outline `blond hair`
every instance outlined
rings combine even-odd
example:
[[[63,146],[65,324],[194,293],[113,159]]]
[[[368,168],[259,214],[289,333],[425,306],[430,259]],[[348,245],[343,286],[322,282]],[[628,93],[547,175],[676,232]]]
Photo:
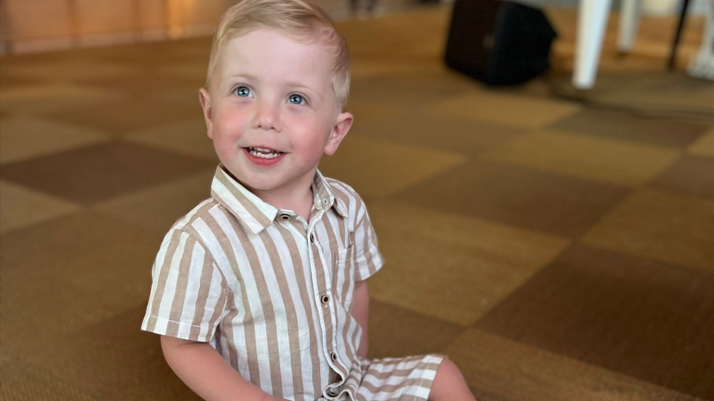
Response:
[[[242,0],[227,10],[220,20],[214,38],[210,57],[206,82],[206,87],[210,86],[210,77],[216,66],[219,53],[229,41],[259,28],[271,28],[285,33],[296,40],[305,43],[317,42],[328,46],[333,54],[332,79],[332,85],[337,100],[343,109],[346,105],[350,86],[350,58],[348,49],[344,39],[337,30],[332,20],[322,9],[303,0]]]

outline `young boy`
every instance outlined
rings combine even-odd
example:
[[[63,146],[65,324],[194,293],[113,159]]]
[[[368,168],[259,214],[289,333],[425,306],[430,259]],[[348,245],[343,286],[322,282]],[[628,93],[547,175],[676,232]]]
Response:
[[[365,280],[382,266],[376,237],[363,202],[350,186],[323,176],[316,170],[322,154],[333,155],[353,123],[353,115],[344,111],[349,88],[349,57],[346,45],[325,12],[301,0],[244,0],[228,10],[219,23],[211,55],[206,86],[199,91],[209,136],[213,141],[220,163],[212,184],[211,197],[174,224],[162,243],[153,268],[153,286],[142,329],[161,335],[162,350],[170,367],[195,392],[207,400],[474,400],[457,366],[439,355],[395,359],[367,360],[368,287]]]

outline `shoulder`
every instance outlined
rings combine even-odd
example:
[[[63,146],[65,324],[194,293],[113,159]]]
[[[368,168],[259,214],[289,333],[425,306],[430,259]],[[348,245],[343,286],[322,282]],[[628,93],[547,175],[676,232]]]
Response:
[[[359,220],[364,217],[366,210],[366,206],[360,195],[349,185],[341,181],[331,178],[325,177],[325,180],[329,186],[332,193],[336,199],[335,201],[342,204],[344,209],[351,219]]]
[[[347,184],[334,178],[324,177],[325,181],[328,185],[331,191],[335,197],[347,203],[356,202],[363,203],[362,199],[359,195],[354,188]]]
[[[171,227],[172,230],[179,230],[190,231],[196,227],[202,221],[204,221],[211,216],[213,210],[220,207],[219,203],[212,198],[208,198],[200,203],[189,212],[177,220]]]
[[[217,201],[213,198],[208,198],[200,203],[189,212],[174,223],[170,229],[167,237],[174,235],[178,232],[187,234],[189,237],[193,237],[206,248],[210,249],[214,248],[213,244],[221,241],[227,235],[220,227],[227,227],[224,222],[230,220],[230,212]]]

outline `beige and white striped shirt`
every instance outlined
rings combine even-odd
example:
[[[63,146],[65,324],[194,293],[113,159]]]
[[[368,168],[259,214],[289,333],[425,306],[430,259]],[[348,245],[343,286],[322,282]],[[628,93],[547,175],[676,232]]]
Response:
[[[163,241],[152,271],[153,285],[142,329],[162,335],[209,343],[245,378],[276,397],[299,400],[355,398],[362,379],[358,373],[364,363],[356,355],[362,334],[360,326],[350,313],[355,283],[368,278],[382,266],[377,240],[364,203],[352,188],[336,180],[324,178],[318,171],[312,186],[314,201],[309,223],[292,211],[278,209],[262,201],[242,186],[219,166],[214,177],[211,190],[212,196],[174,224]],[[350,375],[359,379],[349,381]]]

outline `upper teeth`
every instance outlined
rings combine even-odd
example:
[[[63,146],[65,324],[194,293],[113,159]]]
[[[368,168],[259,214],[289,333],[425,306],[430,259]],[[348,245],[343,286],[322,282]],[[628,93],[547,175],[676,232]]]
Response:
[[[273,158],[281,155],[283,153],[281,152],[270,149],[264,148],[252,147],[254,148],[249,148],[249,152],[253,155],[258,157],[267,158]]]

